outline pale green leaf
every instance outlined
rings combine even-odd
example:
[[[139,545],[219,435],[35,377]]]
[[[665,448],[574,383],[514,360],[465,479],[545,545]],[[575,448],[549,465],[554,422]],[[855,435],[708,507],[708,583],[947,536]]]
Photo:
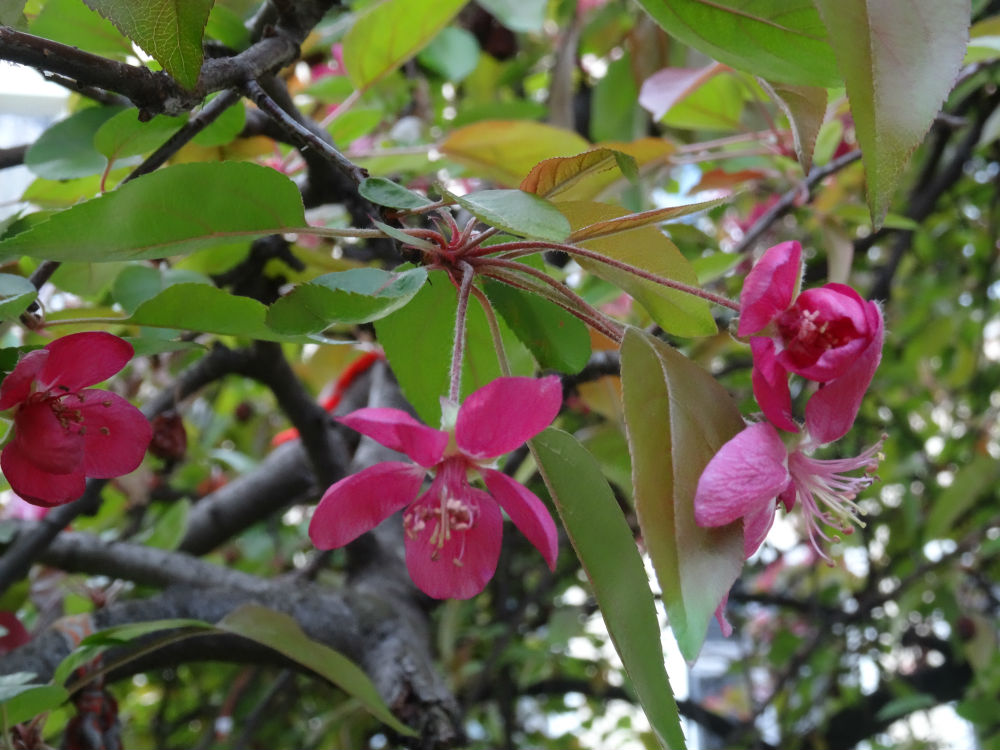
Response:
[[[514,189],[482,190],[462,196],[452,196],[455,201],[484,223],[518,236],[558,242],[564,241],[570,233],[570,225],[559,209],[544,199],[530,193]]]

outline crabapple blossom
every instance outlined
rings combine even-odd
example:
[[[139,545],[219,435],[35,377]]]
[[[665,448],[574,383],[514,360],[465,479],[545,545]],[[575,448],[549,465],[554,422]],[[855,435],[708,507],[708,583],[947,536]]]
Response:
[[[460,408],[445,401],[444,419],[449,429],[439,430],[423,425],[404,411],[388,408],[363,408],[337,420],[388,447],[406,454],[416,465],[403,462],[383,462],[337,482],[325,492],[311,520],[309,531],[313,543],[322,550],[344,546],[402,508],[407,567],[416,585],[433,598],[469,598],[481,592],[495,572],[501,546],[502,524],[501,507],[553,570],[558,550],[556,525],[542,501],[518,482],[489,466],[493,459],[514,449],[549,425],[562,405],[562,387],[557,376],[541,378],[513,377],[499,378],[470,394]],[[479,475],[487,490],[473,487],[469,478]],[[428,489],[419,493],[427,472],[434,477]]]
[[[86,477],[109,478],[130,473],[142,461],[151,438],[151,426],[140,411],[123,398],[109,391],[87,388],[117,373],[133,356],[134,350],[128,342],[105,332],[85,332],[65,336],[25,355],[0,385],[0,410],[15,408],[12,436],[0,455],[0,467],[15,493],[28,502],[43,506],[60,505],[74,500],[84,493]]]
[[[768,249],[748,275],[741,294],[738,336],[749,336],[754,362],[752,377],[754,393],[765,415],[777,428],[797,433],[798,427],[792,417],[788,378],[790,372],[823,384],[807,405],[806,418],[812,424],[811,435],[821,443],[831,442],[843,436],[850,428],[881,358],[884,328],[882,315],[877,303],[865,301],[851,286],[835,283],[797,293],[802,267],[799,242],[785,242]]]

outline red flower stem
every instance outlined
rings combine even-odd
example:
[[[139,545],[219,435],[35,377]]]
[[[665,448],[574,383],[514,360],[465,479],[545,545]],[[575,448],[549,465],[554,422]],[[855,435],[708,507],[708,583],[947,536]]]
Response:
[[[596,261],[656,284],[698,297],[738,312],[740,308],[738,303],[723,296],[712,293],[687,284],[663,277],[593,251],[573,245],[535,240],[504,243],[479,249],[476,254],[481,255],[488,253],[504,253],[503,259],[511,259],[536,253],[546,249],[560,250],[574,256],[581,257]]]
[[[466,323],[469,295],[475,273],[474,267],[467,263],[462,261],[457,264],[462,271],[462,277],[461,282],[458,286],[458,300],[451,368],[449,399],[456,404],[460,401],[460,390],[465,341]]]
[[[618,343],[622,341],[624,333],[623,329],[602,313],[584,300],[564,284],[554,279],[542,271],[520,263],[502,258],[491,258],[480,261],[486,267],[498,267],[529,275],[548,285],[562,298],[569,302],[562,302],[550,296],[550,300]],[[506,272],[500,280],[509,283]],[[519,286],[528,291],[538,291],[529,287]]]
[[[479,302],[485,314],[490,331],[501,372],[504,377],[508,377],[512,374],[495,311],[484,292],[473,285],[469,289]]]
[[[489,238],[497,234],[500,231],[495,227],[487,230],[481,233],[463,245],[463,253],[468,253],[468,251],[472,250]],[[490,249],[485,251],[481,250],[472,254],[473,256],[493,251]]]

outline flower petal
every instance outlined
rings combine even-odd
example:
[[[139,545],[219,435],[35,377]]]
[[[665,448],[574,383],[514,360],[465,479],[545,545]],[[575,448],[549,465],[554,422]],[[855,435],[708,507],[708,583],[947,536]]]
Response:
[[[490,458],[502,455],[516,448],[548,426],[558,414],[562,404],[562,388],[560,379],[555,375],[543,378],[517,377],[498,378],[469,395],[459,409],[455,431],[457,445],[465,454],[479,458]]]
[[[694,501],[696,522],[703,527],[721,526],[757,512],[773,502],[791,480],[787,466],[788,454],[787,449],[773,426],[766,422],[748,426],[725,444],[708,463],[699,480]]]
[[[415,499],[426,474],[421,467],[402,462],[383,462],[342,479],[327,489],[315,510],[309,526],[309,536],[318,549],[333,549],[345,545],[371,529]]]
[[[42,471],[55,474],[66,474],[81,470],[84,453],[84,438],[81,433],[78,415],[70,413],[75,407],[73,403],[64,404],[54,398],[27,403],[17,410],[14,421],[14,435],[12,444],[16,444],[23,455],[29,456],[32,463]]]
[[[748,559],[754,554],[764,541],[772,526],[776,515],[776,502],[769,502],[758,510],[744,517],[744,556]]]
[[[134,348],[121,338],[105,332],[83,332],[66,336],[49,343],[45,348],[50,354],[38,376],[41,390],[48,390],[57,387],[72,392],[100,383],[120,371],[134,355]]]
[[[807,431],[817,442],[824,444],[837,440],[849,431],[854,422],[866,391],[881,360],[884,334],[884,323],[881,311],[875,302],[867,302],[866,312],[873,334],[867,347],[841,376],[823,385],[808,401],[805,411]]]
[[[747,336],[758,332],[792,304],[801,272],[801,245],[795,241],[781,243],[768,249],[747,275],[740,297],[740,318],[737,332],[739,336]]]
[[[481,468],[480,472],[490,493],[508,515],[515,525],[543,556],[550,569],[554,571],[558,548],[558,533],[555,523],[543,502],[533,493],[510,477],[498,471]]]
[[[384,446],[405,454],[414,461],[424,467],[429,467],[441,461],[449,439],[448,433],[426,426],[402,410],[390,408],[363,408],[338,418],[339,422],[375,440]]]
[[[29,642],[32,638],[14,613],[9,611],[0,611],[0,625],[8,632],[0,638],[0,655],[4,655]]]
[[[151,425],[142,412],[122,397],[104,390],[88,389],[64,400],[79,398],[83,416],[84,440],[83,471],[87,477],[109,478],[128,474],[137,468],[143,459],[152,436]]]
[[[14,492],[27,502],[44,507],[48,507],[64,504],[77,499],[83,494],[86,484],[85,477],[82,471],[62,474],[54,474],[47,472],[35,465],[16,442],[12,440],[0,454],[0,468]]]
[[[413,534],[408,533],[405,541],[407,566],[414,583],[429,596],[438,599],[468,599],[480,593],[495,573],[501,547],[502,531],[502,517],[499,507],[489,495],[466,485],[461,501],[476,508],[474,525],[466,531],[452,530],[441,546],[431,541],[435,531],[435,524],[428,522],[422,530]],[[436,487],[432,486],[414,505],[423,504],[437,508],[440,502]]]
[[[867,304],[853,288],[839,283],[830,283],[819,288],[807,290],[801,293],[792,307],[779,318],[778,323],[786,348],[777,355],[782,366],[810,380],[826,382],[838,377],[853,363],[869,342],[874,330],[867,319],[866,310]]]
[[[755,337],[750,340],[753,359],[752,379],[754,394],[764,414],[776,427],[791,432],[800,431],[791,414],[792,407],[787,372],[776,359],[774,342],[771,338]]]
[[[723,636],[727,638],[732,635],[733,630],[732,626],[725,617],[725,610],[727,606],[729,595],[728,591],[722,599],[715,611],[715,617],[720,627]]]
[[[18,361],[13,371],[9,373],[0,385],[0,411],[8,409],[15,405],[24,401],[30,393],[32,384],[50,354],[42,348],[28,353]]]

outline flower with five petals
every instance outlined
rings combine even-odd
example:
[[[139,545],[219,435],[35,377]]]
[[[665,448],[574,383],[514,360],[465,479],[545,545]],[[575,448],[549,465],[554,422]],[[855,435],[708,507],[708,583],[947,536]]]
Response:
[[[151,438],[151,426],[139,410],[122,397],[108,391],[89,388],[120,371],[135,353],[132,346],[124,340],[105,332],[84,332],[65,336],[25,355],[0,385],[0,410],[15,408],[13,434],[0,455],[0,468],[16,494],[35,505],[53,506],[70,502],[84,493],[86,477],[109,478],[131,473],[142,460]]]
[[[448,431],[429,428],[399,409],[366,407],[338,419],[342,423],[388,447],[404,453],[416,463],[383,462],[337,482],[324,493],[308,528],[313,543],[322,550],[342,547],[402,508],[407,567],[416,585],[433,598],[469,598],[481,592],[495,572],[501,546],[502,524],[501,507],[554,570],[557,551],[557,528],[544,504],[529,490],[505,474],[489,467],[491,460],[514,449],[549,425],[562,405],[562,390],[559,378],[552,376],[539,379],[520,377],[499,378],[469,395],[456,414],[454,405],[446,405],[444,422],[454,424]],[[427,491],[419,493],[427,471],[434,477]],[[480,476],[487,490],[472,487],[470,477]]]
[[[798,427],[791,415],[791,399],[788,380],[789,372],[823,384],[806,406],[806,418],[813,438],[825,444],[842,437],[850,428],[881,358],[884,330],[882,314],[877,304],[866,301],[851,287],[834,282],[796,294],[802,268],[799,242],[785,242],[768,249],[747,276],[740,298],[739,336],[749,336],[754,362],[752,377],[754,394],[765,415],[777,428],[798,433]]]

